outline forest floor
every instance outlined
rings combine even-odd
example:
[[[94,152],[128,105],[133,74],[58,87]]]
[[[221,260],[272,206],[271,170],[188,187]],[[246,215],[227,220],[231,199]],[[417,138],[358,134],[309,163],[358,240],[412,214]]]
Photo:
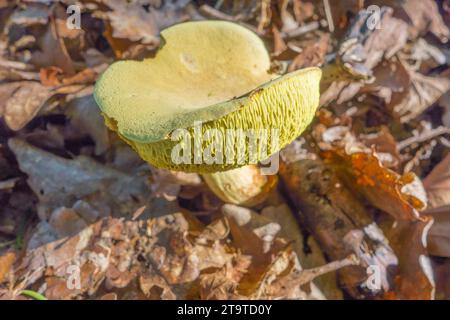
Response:
[[[0,299],[406,299],[450,299],[450,29],[450,1],[416,0],[397,1],[257,0],[192,1],[188,0],[77,1],[76,8],[80,9],[80,28],[71,28],[69,23],[77,25],[76,11],[66,11],[75,1],[0,0]],[[249,208],[223,203],[207,187],[198,174],[164,171],[147,164],[112,132],[108,131],[92,96],[95,79],[115,60],[144,58],[155,52],[160,44],[160,30],[176,23],[204,19],[227,20],[243,25],[259,35],[270,50],[273,70],[282,73],[317,65],[325,72],[321,85],[321,106],[306,132],[282,151],[277,188],[271,190],[265,202]]]

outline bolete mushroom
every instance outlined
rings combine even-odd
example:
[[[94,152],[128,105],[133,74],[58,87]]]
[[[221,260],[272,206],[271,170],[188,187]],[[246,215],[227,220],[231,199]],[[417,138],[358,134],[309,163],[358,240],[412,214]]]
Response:
[[[322,70],[315,68],[309,68],[292,72],[282,76],[270,72],[270,58],[262,40],[251,31],[237,24],[221,21],[198,21],[182,23],[161,31],[162,44],[155,56],[141,61],[120,61],[113,63],[102,75],[95,85],[94,97],[101,110],[108,127],[113,130],[145,160],[157,167],[180,171],[201,173],[212,190],[225,201],[240,204],[253,204],[260,199],[259,193],[274,184],[272,179],[259,173],[256,163],[266,159],[299,136],[311,121],[319,103],[319,84]]]

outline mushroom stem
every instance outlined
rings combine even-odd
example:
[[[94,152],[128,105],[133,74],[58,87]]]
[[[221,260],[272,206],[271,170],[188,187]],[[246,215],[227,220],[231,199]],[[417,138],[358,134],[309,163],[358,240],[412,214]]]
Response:
[[[213,193],[226,203],[248,206],[254,206],[264,201],[277,184],[278,179],[276,175],[263,175],[257,165],[248,165],[239,168],[221,172],[202,174],[203,178]]]

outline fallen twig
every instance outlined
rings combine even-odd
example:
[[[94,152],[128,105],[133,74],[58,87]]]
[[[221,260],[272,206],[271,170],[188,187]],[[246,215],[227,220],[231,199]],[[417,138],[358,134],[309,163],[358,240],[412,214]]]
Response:
[[[420,134],[406,139],[399,142],[398,142],[397,146],[397,150],[399,151],[415,143],[421,143],[441,135],[448,134],[450,134],[450,129],[442,126],[441,126],[434,129],[428,130]]]
[[[313,21],[311,22],[303,25],[291,31],[286,32],[282,32],[281,35],[284,39],[290,39],[298,37],[303,35],[309,32],[316,30],[320,27],[320,23],[317,21]]]
[[[323,0],[323,3],[326,17],[328,26],[330,32],[334,32],[335,29],[332,15],[330,5],[328,0]]]

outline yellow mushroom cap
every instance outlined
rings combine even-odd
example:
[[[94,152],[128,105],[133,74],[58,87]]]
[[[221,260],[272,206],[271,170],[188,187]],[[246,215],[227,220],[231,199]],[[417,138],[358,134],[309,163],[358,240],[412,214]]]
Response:
[[[270,138],[271,129],[277,129],[278,141],[276,148],[280,149],[299,135],[311,121],[319,102],[319,86],[321,71],[317,68],[304,69],[280,77],[269,72],[270,64],[269,54],[260,38],[250,30],[233,23],[221,21],[202,21],[178,24],[161,32],[163,43],[155,57],[139,61],[120,61],[111,65],[96,83],[94,96],[105,118],[106,124],[115,131],[140,154],[143,159],[157,166],[169,169],[203,173],[227,170],[247,164],[253,158],[246,150],[240,160],[212,163],[177,163],[173,161],[173,150],[180,142],[171,140],[173,133],[179,129],[185,129],[194,136],[195,121],[202,122],[201,132],[207,139],[212,129],[216,129],[224,138],[229,130],[267,130]],[[209,143],[208,139],[200,142],[201,150],[208,148]],[[264,153],[257,149],[256,160],[263,160]],[[268,150],[272,153],[277,151],[269,143]]]

